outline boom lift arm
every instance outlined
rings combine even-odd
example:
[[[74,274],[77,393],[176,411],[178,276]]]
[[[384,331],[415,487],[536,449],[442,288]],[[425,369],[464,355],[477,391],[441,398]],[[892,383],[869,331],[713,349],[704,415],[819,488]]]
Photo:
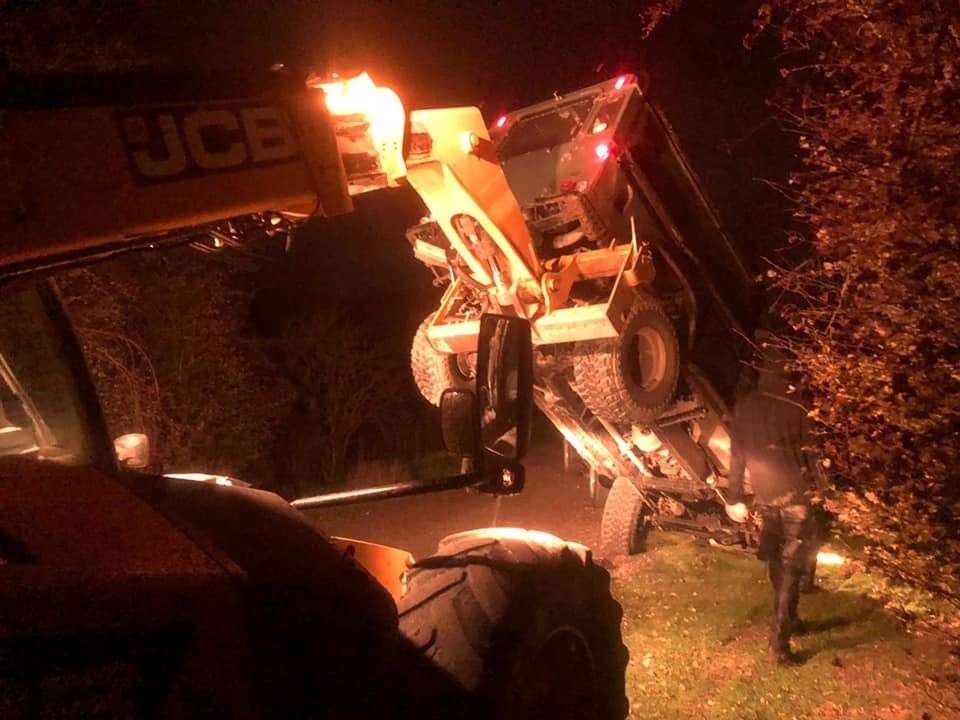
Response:
[[[251,217],[264,224],[349,212],[352,207],[330,119],[321,93],[302,84],[274,77],[254,88],[234,88],[228,83],[173,82],[168,78],[98,76],[67,81],[62,78],[0,80],[0,275],[10,275],[43,265],[69,264],[124,250],[204,235],[232,218]]]

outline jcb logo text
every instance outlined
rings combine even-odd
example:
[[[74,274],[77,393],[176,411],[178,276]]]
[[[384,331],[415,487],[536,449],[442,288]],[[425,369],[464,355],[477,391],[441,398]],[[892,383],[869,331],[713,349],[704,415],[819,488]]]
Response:
[[[219,107],[200,107],[166,108],[119,115],[120,128],[137,181],[143,183],[159,182],[237,169],[247,166],[289,161],[300,154],[286,113],[282,108],[262,104]]]

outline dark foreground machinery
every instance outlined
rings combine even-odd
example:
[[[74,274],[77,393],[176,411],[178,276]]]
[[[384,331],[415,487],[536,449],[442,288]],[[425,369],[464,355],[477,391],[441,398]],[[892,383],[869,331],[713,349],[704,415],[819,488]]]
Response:
[[[399,138],[358,120],[345,140],[362,148],[343,160],[319,90],[287,78],[229,80],[137,77],[6,79],[0,88],[0,614],[0,718],[276,717],[281,718],[625,718],[627,711],[620,606],[610,597],[609,577],[584,547],[540,533],[504,528],[467,532],[443,539],[435,555],[412,563],[402,551],[323,535],[292,506],[271,493],[213,482],[203,483],[146,473],[146,444],[129,437],[117,445],[108,437],[93,384],[57,292],[55,273],[124,252],[188,243],[209,247],[242,240],[245,232],[285,231],[302,218],[348,211],[352,193],[385,185],[412,148],[401,116]],[[520,492],[532,394],[532,358],[529,324],[520,318],[488,315],[478,322],[473,383],[440,397],[445,440],[464,461],[465,473],[426,485],[400,484],[307,499],[298,504],[309,507],[468,487],[496,493]]]

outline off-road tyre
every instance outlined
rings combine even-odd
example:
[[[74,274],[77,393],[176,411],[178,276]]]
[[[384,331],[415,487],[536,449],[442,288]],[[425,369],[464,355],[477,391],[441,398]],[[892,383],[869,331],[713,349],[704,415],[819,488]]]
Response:
[[[649,531],[648,509],[640,492],[629,478],[620,477],[615,480],[606,499],[601,522],[601,551],[607,558],[637,554],[644,549]]]
[[[543,718],[590,718],[594,720],[620,720],[626,717],[625,672],[628,654],[621,637],[622,607],[612,598],[608,571],[593,563],[588,548],[536,531],[495,528],[456,534],[441,540],[436,554],[419,562],[407,577],[408,589],[398,604],[401,632],[438,666],[475,697],[482,710],[478,716],[508,720]]]
[[[624,424],[649,423],[668,408],[675,394],[680,373],[680,353],[677,333],[672,321],[659,304],[651,298],[640,295],[628,313],[621,333],[617,338],[592,340],[577,343],[574,354],[574,370],[575,388],[585,404],[595,415],[607,421]]]
[[[424,320],[418,328],[413,340],[411,351],[411,369],[416,384],[423,397],[433,405],[439,406],[442,394],[447,388],[468,389],[472,388],[474,380],[470,367],[468,353],[459,355],[443,353],[434,348],[427,336],[427,330],[433,316]]]

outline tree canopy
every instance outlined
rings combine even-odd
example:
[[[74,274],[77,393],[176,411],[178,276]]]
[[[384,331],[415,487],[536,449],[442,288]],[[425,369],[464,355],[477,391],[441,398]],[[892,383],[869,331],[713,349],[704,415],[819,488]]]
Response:
[[[799,224],[790,237],[792,263],[772,258],[768,274],[780,294],[777,308],[794,331],[785,339],[815,398],[810,414],[820,423],[819,442],[840,491],[831,503],[842,519],[870,541],[868,552],[892,575],[960,599],[960,217],[960,127],[958,120],[960,41],[960,9],[955,1],[923,0],[785,0],[761,6],[757,29],[770,28],[781,40],[783,86],[775,104],[786,130],[796,135],[800,160],[785,189]]]

